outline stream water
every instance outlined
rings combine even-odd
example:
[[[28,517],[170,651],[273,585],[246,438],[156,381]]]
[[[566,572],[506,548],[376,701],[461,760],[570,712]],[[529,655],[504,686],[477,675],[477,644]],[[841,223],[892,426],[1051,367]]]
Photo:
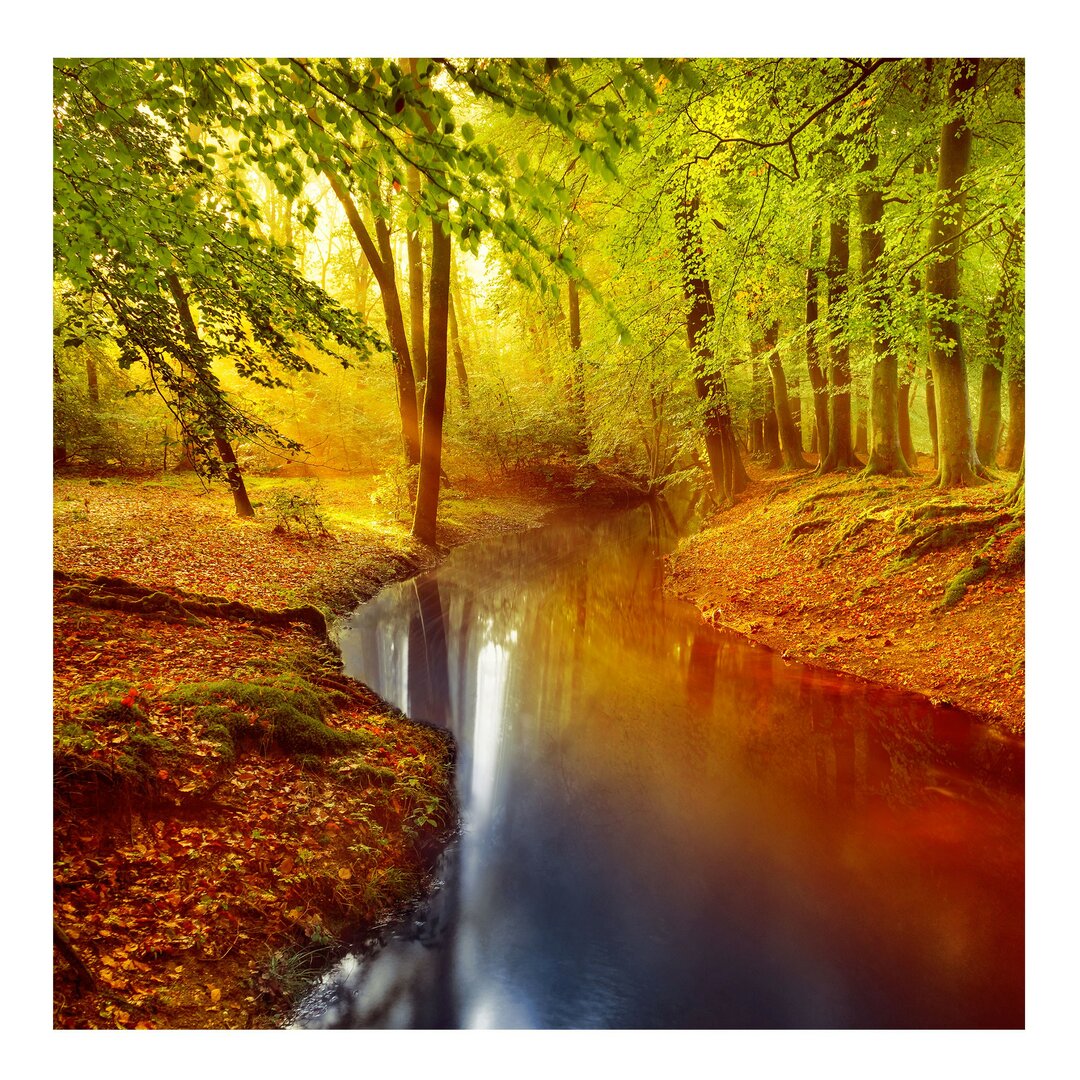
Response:
[[[352,616],[340,637],[346,671],[411,716],[449,727],[458,742],[457,785],[464,826],[438,867],[439,887],[430,900],[367,953],[348,956],[305,998],[292,1022],[298,1027],[555,1028],[1023,1027],[1024,1021],[1024,745],[950,708],[801,666],[703,624],[693,607],[662,594],[661,556],[674,543],[674,519],[648,504],[627,513],[557,524],[456,550],[437,571],[386,589]]]

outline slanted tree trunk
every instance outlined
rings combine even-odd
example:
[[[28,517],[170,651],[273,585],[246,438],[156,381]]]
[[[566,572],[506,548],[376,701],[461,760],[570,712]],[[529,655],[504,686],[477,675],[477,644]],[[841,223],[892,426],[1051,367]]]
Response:
[[[786,380],[777,345],[780,324],[774,321],[765,329],[764,341],[771,380],[774,420],[779,441],[781,463],[786,470],[798,470],[808,468],[809,464],[802,455],[801,439],[792,414]]]
[[[929,353],[936,394],[938,430],[938,470],[935,484],[943,488],[980,484],[980,466],[975,451],[964,354],[958,311],[960,288],[960,236],[963,228],[964,202],[963,182],[971,157],[972,133],[963,110],[969,107],[963,99],[975,88],[978,60],[958,60],[951,74],[948,95],[951,116],[943,126],[940,141],[938,180],[939,203],[930,223],[929,251],[934,254],[927,273],[930,348]]]
[[[445,403],[451,244],[450,235],[436,219],[432,219],[432,253],[429,292],[429,338],[427,382],[424,403],[420,468],[412,533],[421,542],[431,546],[436,542],[438,503],[441,472],[442,432]]]
[[[404,454],[407,464],[414,465],[420,461],[420,444],[416,388],[409,347],[402,314],[396,280],[395,266],[388,225],[377,213],[375,217],[376,244],[372,239],[349,191],[332,168],[328,159],[320,158],[322,170],[341,204],[379,287],[395,373]]]
[[[812,227],[806,275],[805,319],[806,329],[806,359],[813,395],[815,424],[810,450],[818,452],[820,457],[825,457],[829,443],[829,396],[827,376],[820,363],[818,343],[818,285],[819,271],[817,263],[820,253],[820,224],[816,221]]]
[[[721,506],[732,504],[736,493],[745,485],[746,481],[734,433],[726,384],[722,372],[716,370],[709,337],[714,317],[714,307],[709,284],[705,275],[702,242],[696,218],[697,197],[679,207],[677,222],[683,289],[689,305],[687,313],[687,338],[693,366],[695,389],[704,406],[704,434],[716,499]]]
[[[868,154],[863,171],[866,177],[858,198],[861,230],[862,278],[870,311],[873,360],[869,406],[872,426],[872,443],[865,471],[867,475],[911,475],[904,456],[900,437],[898,367],[892,336],[888,328],[888,305],[882,267],[885,245],[883,227],[883,197],[871,177],[877,165],[877,151]]]
[[[460,341],[454,290],[450,290],[448,306],[448,321],[450,337],[454,356],[460,403],[463,409],[468,409],[470,405],[470,397],[468,375]]]
[[[233,495],[236,514],[241,517],[253,517],[255,512],[247,492],[242,473],[227,435],[218,417],[215,402],[211,401],[208,405],[208,419],[215,446],[224,465],[226,478]],[[176,273],[168,273],[167,281],[179,314],[182,330],[189,349],[196,357],[204,352],[186,294]]]
[[[848,291],[847,278],[849,259],[849,223],[846,207],[843,211],[835,214],[830,223],[830,242],[826,271],[829,312],[829,379],[830,403],[829,446],[817,469],[819,474],[856,467],[861,464],[852,449],[851,382],[849,348],[841,318]]]

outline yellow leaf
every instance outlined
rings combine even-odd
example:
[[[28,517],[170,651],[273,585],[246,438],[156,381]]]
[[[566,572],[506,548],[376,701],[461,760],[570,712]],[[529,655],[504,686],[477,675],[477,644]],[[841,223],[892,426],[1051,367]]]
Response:
[[[347,880],[351,879],[352,875],[352,871],[348,868],[341,868],[338,872],[338,876],[343,880]]]
[[[216,1003],[220,1001],[221,997],[221,989],[216,987],[210,987],[210,994],[211,1002]]]

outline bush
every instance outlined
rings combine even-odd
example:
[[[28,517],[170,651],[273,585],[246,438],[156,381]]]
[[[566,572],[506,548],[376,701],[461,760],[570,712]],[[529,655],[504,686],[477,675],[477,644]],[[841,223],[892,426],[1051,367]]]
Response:
[[[271,493],[262,503],[267,514],[274,522],[274,532],[290,532],[293,524],[305,530],[310,540],[329,535],[323,515],[317,485],[303,492],[287,489],[280,489]]]

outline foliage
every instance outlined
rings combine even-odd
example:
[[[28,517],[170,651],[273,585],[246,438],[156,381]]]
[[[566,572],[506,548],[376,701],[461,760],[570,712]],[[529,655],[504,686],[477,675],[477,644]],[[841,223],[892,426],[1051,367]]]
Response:
[[[275,530],[289,532],[293,523],[305,530],[309,539],[329,535],[321,508],[319,493],[314,487],[300,491],[281,489],[275,489],[267,495],[264,501],[264,507],[267,514],[274,523]]]

